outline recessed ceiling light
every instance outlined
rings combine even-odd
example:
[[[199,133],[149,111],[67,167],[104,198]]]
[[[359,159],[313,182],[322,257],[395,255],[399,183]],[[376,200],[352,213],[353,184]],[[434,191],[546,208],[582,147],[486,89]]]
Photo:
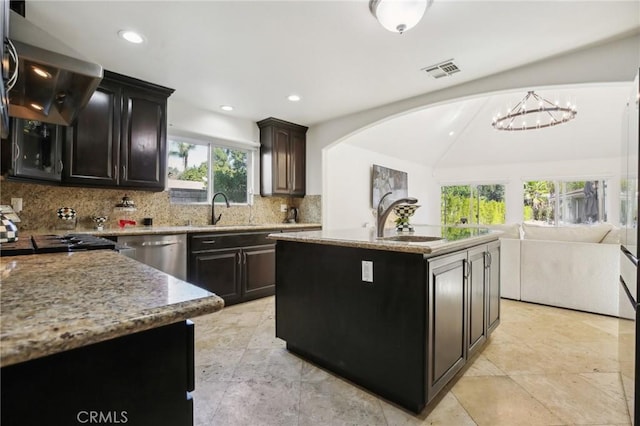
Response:
[[[454,131],[450,131],[449,134],[449,136],[453,136],[454,135]]]
[[[52,78],[52,75],[48,72],[41,68],[36,66],[32,66],[32,69],[34,73],[43,78],[50,79]]]
[[[220,108],[225,111],[232,111],[235,109],[232,106],[228,105],[221,105]]]
[[[142,43],[145,39],[140,34],[134,31],[128,30],[122,30],[118,32],[119,36],[125,40],[131,43],[138,44]]]
[[[300,99],[302,98],[298,95],[294,94],[290,95],[289,95],[287,99],[290,101],[295,102],[302,100]]]

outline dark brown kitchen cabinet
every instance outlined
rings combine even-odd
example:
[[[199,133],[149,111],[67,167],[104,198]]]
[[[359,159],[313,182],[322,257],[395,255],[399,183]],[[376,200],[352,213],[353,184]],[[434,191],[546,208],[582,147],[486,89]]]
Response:
[[[60,182],[63,164],[61,159],[63,127],[38,121],[14,118],[11,122],[12,134],[11,167],[8,174],[15,177]]]
[[[468,357],[471,357],[482,345],[486,341],[487,335],[486,318],[486,300],[487,292],[486,267],[488,263],[487,256],[486,246],[481,246],[470,249],[468,252],[467,278],[468,282],[468,324],[467,343]]]
[[[103,80],[86,107],[79,115],[75,124],[68,129],[65,146],[65,160],[66,165],[63,177],[63,182],[87,186],[113,186],[155,190],[164,190],[166,175],[166,119],[167,99],[174,90],[107,71],[105,71]]]
[[[265,237],[270,233],[255,233],[223,234],[194,234],[190,236],[189,245],[189,252],[188,281],[212,292],[223,298],[227,306],[233,304],[271,295],[275,293],[275,243]]]
[[[257,123],[260,129],[261,153],[261,183],[260,188],[262,196],[270,196],[274,195],[304,197],[306,190],[306,135],[307,127],[274,118],[268,118]]]
[[[427,286],[428,290],[427,346],[429,352],[427,356],[427,402],[431,400],[456,374],[464,366],[467,356],[466,334],[467,327],[466,298],[467,250],[427,260],[429,273]]]
[[[500,242],[494,242],[487,245],[486,257],[488,263],[486,267],[487,273],[487,321],[488,333],[492,332],[500,323],[500,259]]]

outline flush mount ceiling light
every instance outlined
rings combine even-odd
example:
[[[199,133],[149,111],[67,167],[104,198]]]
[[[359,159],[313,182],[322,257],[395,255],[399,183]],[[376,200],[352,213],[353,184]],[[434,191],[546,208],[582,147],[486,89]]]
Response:
[[[493,118],[492,126],[498,130],[515,131],[539,129],[565,123],[573,119],[577,114],[576,105],[568,101],[561,107],[559,101],[552,102],[545,99],[534,93],[534,91],[529,91],[525,97],[512,108],[503,116],[499,113]]]
[[[145,39],[140,34],[134,31],[128,30],[120,30],[118,33],[119,36],[125,40],[131,43],[138,44],[142,43]]]
[[[295,94],[292,94],[288,96],[287,99],[292,102],[297,102],[301,100],[301,98],[300,96]]]
[[[232,106],[228,105],[221,105],[220,108],[225,111],[232,111],[235,109]]]
[[[392,32],[402,33],[414,27],[422,18],[425,12],[432,4],[434,0],[370,0],[369,4],[369,8],[374,17],[378,20],[383,27]]]

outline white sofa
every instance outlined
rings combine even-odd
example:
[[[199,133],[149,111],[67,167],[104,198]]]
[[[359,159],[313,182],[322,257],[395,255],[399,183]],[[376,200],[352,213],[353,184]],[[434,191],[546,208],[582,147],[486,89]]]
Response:
[[[505,233],[501,239],[501,297],[614,316],[618,316],[618,306],[620,263],[619,230],[609,224],[562,227],[547,227],[524,224],[499,227]]]

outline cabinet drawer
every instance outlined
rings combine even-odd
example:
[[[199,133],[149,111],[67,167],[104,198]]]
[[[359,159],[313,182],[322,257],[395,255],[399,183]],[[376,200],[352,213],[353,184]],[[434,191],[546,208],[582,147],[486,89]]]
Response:
[[[267,238],[270,233],[281,232],[275,231],[248,233],[222,234],[199,234],[191,235],[190,240],[190,252],[209,250],[215,250],[224,248],[245,247],[263,245],[275,244],[275,241]]]

